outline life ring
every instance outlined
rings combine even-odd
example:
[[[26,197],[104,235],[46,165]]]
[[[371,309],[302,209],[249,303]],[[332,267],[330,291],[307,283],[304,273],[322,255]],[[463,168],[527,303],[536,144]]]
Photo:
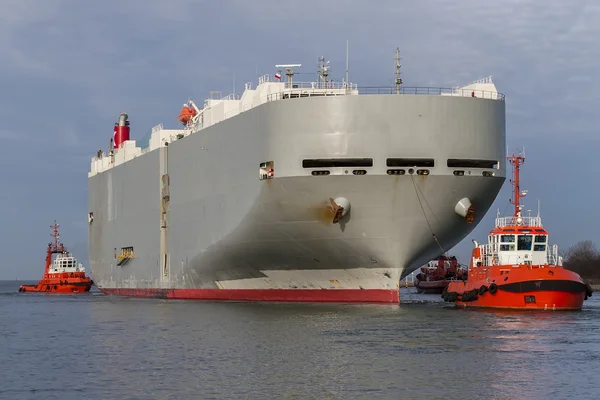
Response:
[[[446,301],[453,303],[454,302],[458,299],[458,293],[456,292],[448,292],[446,297],[445,300]]]
[[[497,285],[493,282],[489,287],[489,293],[493,295],[494,294],[497,292]]]
[[[477,289],[473,289],[471,292],[471,296],[470,296],[473,302],[474,301],[478,299],[478,291]]]
[[[463,302],[467,302],[471,301],[471,292],[463,292],[461,296],[461,301]]]
[[[479,295],[483,295],[487,292],[488,288],[484,285],[483,285],[479,288],[479,292],[478,290]]]

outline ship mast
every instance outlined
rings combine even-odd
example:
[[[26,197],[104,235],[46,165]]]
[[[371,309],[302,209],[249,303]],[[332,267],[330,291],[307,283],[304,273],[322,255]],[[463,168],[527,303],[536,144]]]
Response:
[[[59,242],[60,235],[58,230],[59,226],[55,219],[54,224],[50,226],[53,230],[51,237],[53,237],[53,242],[49,243],[48,246],[45,266],[44,275],[48,273],[52,259],[52,254],[57,253],[64,253],[66,250],[63,244]]]
[[[523,206],[520,203],[520,199],[526,195],[525,191],[522,193],[520,189],[520,166],[524,163],[525,159],[524,155],[520,151],[517,155],[513,155],[506,157],[513,166],[513,179],[510,181],[513,186],[513,199],[510,200],[510,203],[514,205],[515,208],[514,213],[514,217],[520,217],[520,212]]]
[[[325,62],[325,59],[322,55],[318,60],[318,73],[320,81],[320,87],[322,88],[326,88],[327,86],[327,81],[329,73],[329,61]]]
[[[402,80],[400,77],[400,70],[401,66],[400,61],[400,55],[399,48],[396,49],[395,62],[395,93],[398,94],[400,93],[400,85],[402,84]]]

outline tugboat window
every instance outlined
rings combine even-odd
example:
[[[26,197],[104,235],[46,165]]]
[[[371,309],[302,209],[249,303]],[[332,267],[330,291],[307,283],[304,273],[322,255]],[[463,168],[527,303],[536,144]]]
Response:
[[[531,249],[532,244],[533,236],[529,235],[519,235],[518,238],[518,246],[517,250],[525,250],[530,251]]]
[[[515,241],[515,236],[513,235],[502,235],[501,237],[501,241],[507,243],[514,243]]]
[[[534,247],[534,251],[544,251],[546,250],[546,246],[542,244],[535,244]]]
[[[536,243],[546,243],[547,239],[547,236],[545,235],[536,235],[535,240]]]

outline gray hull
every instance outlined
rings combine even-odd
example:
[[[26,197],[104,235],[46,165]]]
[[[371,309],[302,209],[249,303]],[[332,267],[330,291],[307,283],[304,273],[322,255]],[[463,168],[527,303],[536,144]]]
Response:
[[[89,178],[89,212],[94,214],[89,226],[90,267],[95,285],[107,293],[189,298],[253,299],[249,291],[262,292],[255,299],[272,299],[264,291],[274,289],[278,299],[301,300],[308,290],[320,290],[315,300],[327,300],[332,291],[373,291],[373,302],[384,292],[397,292],[399,278],[458,243],[476,226],[494,201],[505,179],[505,101],[425,95],[363,95],[291,99],[266,103]],[[436,162],[427,175],[387,175],[386,158],[432,158]],[[373,167],[328,167],[328,176],[313,176],[302,160],[329,158],[373,158]],[[447,162],[448,158],[498,160],[500,169],[462,168],[464,176],[455,176]],[[161,177],[164,173],[170,176],[167,229],[163,245],[168,255],[161,258]],[[345,197],[350,203],[350,212],[335,225],[327,208],[330,198]],[[470,224],[455,212],[455,205],[466,196],[475,207],[475,222]],[[259,180],[259,164],[266,161],[274,161],[275,178]],[[123,247],[133,247],[135,256],[119,267],[116,255]],[[369,295],[361,294],[356,300],[370,301]],[[365,175],[352,175],[354,169],[365,170]],[[482,176],[482,171],[494,172],[494,176]]]

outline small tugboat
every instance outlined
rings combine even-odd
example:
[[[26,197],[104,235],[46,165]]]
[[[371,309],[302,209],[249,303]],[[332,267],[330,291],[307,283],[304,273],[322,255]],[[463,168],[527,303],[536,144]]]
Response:
[[[71,255],[63,244],[59,242],[60,236],[58,230],[59,226],[54,220],[52,235],[54,241],[48,244],[44,274],[43,278],[35,285],[23,285],[19,288],[19,292],[38,292],[61,293],[81,293],[88,292],[93,284],[92,280],[85,275],[85,270],[81,263],[77,262],[76,258]],[[52,260],[54,253],[57,256]]]
[[[592,289],[577,273],[563,268],[557,245],[550,246],[548,242],[548,232],[543,228],[540,214],[534,217],[523,217],[520,199],[528,193],[520,190],[519,177],[520,167],[526,158],[521,153],[507,157],[513,168],[513,199],[509,202],[514,205],[514,215],[507,217],[497,217],[495,227],[488,236],[488,243],[480,245],[474,240],[475,247],[472,252],[467,281],[452,281],[442,293],[442,298],[458,306],[467,307],[544,310],[581,310],[584,301],[592,294]]]
[[[414,286],[418,293],[431,294],[441,294],[443,291],[453,279],[466,279],[467,273],[466,269],[459,265],[455,256],[450,257],[443,255],[431,261],[425,266],[420,268],[419,272],[415,277]]]

